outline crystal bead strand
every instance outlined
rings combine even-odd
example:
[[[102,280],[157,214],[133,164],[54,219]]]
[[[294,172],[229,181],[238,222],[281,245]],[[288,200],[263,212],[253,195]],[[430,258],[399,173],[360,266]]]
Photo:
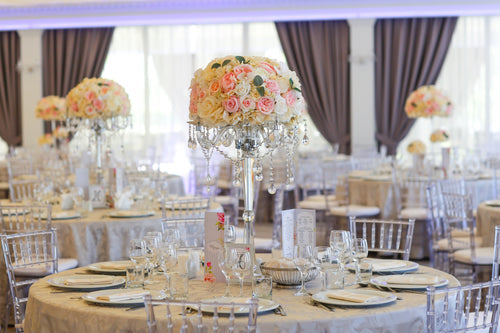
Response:
[[[270,173],[269,180],[270,184],[268,189],[268,193],[271,194],[271,195],[276,193],[276,187],[274,183],[274,173],[273,160],[272,151],[271,149],[270,158],[270,165],[269,170],[270,168]]]
[[[309,138],[307,134],[307,122],[304,118],[304,135],[302,141],[303,144],[306,145],[309,143]]]

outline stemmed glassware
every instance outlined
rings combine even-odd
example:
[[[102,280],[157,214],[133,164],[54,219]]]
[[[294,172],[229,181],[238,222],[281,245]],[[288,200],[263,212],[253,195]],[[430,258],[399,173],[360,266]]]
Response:
[[[337,258],[334,255],[332,248],[328,246],[316,246],[313,250],[313,257],[312,255],[314,265],[320,270],[321,275],[322,285],[321,290],[326,290],[326,270],[327,270],[333,267],[335,262],[337,262]]]
[[[313,253],[312,248],[310,245],[299,244],[294,246],[293,262],[299,271],[301,276],[301,286],[300,290],[293,295],[300,296],[308,296],[309,292],[305,288],[305,278],[307,270],[312,266],[312,257]]]
[[[131,260],[136,266],[143,265],[146,263],[146,242],[142,239],[132,239],[129,243],[129,256]]]
[[[167,243],[172,244],[177,248],[180,247],[181,242],[180,231],[176,228],[166,228],[163,234],[163,241]]]
[[[359,266],[362,260],[368,256],[368,249],[367,240],[363,238],[354,238],[353,241],[352,251],[353,253],[353,259],[355,263],[356,273],[356,280],[360,280],[359,273]]]
[[[236,240],[236,234],[235,227],[231,225],[225,225],[224,228],[224,242],[227,243],[234,243]]]
[[[145,247],[146,269],[148,276],[147,281],[151,280],[151,278],[155,270],[158,265],[158,257],[160,244],[158,238],[155,236],[145,236],[143,239],[145,243]]]
[[[345,269],[345,265],[352,256],[352,245],[351,232],[344,230],[332,230],[330,234],[330,245],[335,254],[339,259],[343,270]]]
[[[177,264],[178,260],[177,255],[177,251],[175,245],[169,243],[163,242],[160,248],[160,260],[159,258],[161,268],[165,273],[169,273],[174,269]]]
[[[245,273],[250,272],[251,266],[251,257],[250,252],[248,248],[234,248],[234,251],[231,252],[231,259],[233,268],[235,275],[239,278],[240,290],[239,294],[241,298],[243,295],[243,284]]]
[[[231,248],[225,248],[220,252],[218,254],[218,263],[222,273],[225,277],[226,282],[226,286],[225,293],[224,297],[230,297],[230,291],[229,284],[231,275],[234,274],[235,265],[234,261],[237,255],[233,253],[235,250]]]

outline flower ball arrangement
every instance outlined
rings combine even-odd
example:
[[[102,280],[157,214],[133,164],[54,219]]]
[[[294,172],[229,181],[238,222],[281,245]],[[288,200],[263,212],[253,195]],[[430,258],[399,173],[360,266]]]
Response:
[[[286,124],[293,124],[300,118],[305,109],[305,103],[301,91],[299,80],[295,73],[282,64],[264,57],[225,56],[227,57],[213,59],[204,69],[198,69],[195,73],[190,86],[191,92],[190,96],[189,117],[192,123],[210,127],[232,125],[247,123],[253,125],[261,124],[270,121],[276,121]]]
[[[430,137],[430,141],[434,143],[440,142],[444,142],[449,140],[449,135],[445,130],[439,129],[433,132]]]
[[[56,120],[63,121],[66,117],[66,102],[64,98],[52,95],[42,98],[37,104],[35,111],[35,116],[44,120]]]
[[[407,151],[411,154],[425,154],[426,150],[426,147],[424,143],[420,140],[415,140],[408,144],[407,149]]]
[[[86,78],[70,91],[66,98],[66,103],[69,117],[94,119],[95,118],[107,119],[118,116],[123,116],[125,117],[130,115],[130,103],[129,98],[123,87],[114,81],[102,78]]]
[[[410,94],[405,103],[405,111],[408,117],[412,118],[423,117],[431,117],[435,116],[446,117],[450,115],[453,109],[453,105],[447,96],[446,96],[433,85],[428,85],[426,86],[422,86]]]

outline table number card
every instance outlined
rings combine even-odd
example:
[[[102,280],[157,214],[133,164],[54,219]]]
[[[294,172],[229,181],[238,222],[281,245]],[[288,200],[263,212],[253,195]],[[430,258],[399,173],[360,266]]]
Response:
[[[91,201],[93,209],[94,208],[105,208],[106,206],[106,192],[104,187],[100,185],[90,185],[89,190],[89,200]]]
[[[219,267],[217,258],[218,254],[223,250],[224,244],[224,226],[225,218],[224,213],[210,212],[206,212],[205,215],[205,272],[204,270],[205,281],[212,282],[224,282],[225,278]]]
[[[293,258],[293,249],[296,244],[308,244],[314,247],[316,243],[316,237],[315,233],[316,229],[316,219],[315,210],[299,209],[292,209],[282,211],[282,241],[283,257]]]

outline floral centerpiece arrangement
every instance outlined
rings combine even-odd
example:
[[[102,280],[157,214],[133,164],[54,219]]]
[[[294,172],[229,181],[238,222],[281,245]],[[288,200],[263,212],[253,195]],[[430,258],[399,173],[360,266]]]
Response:
[[[54,142],[53,137],[51,133],[47,133],[45,134],[40,136],[37,141],[40,146],[45,146],[43,145],[51,146]]]
[[[410,94],[405,103],[405,111],[408,117],[412,118],[423,117],[433,117],[435,116],[446,117],[450,115],[453,109],[453,105],[447,96],[446,96],[433,85],[428,85],[426,86],[422,86]]]
[[[430,141],[434,143],[439,142],[444,142],[449,140],[449,136],[448,132],[442,129],[438,129],[434,131],[433,131],[430,137]]]
[[[425,154],[426,150],[426,147],[424,143],[420,140],[415,140],[408,144],[407,149],[407,151],[411,154]]]
[[[70,91],[66,98],[66,103],[68,110],[68,115],[71,117],[94,119],[92,118],[98,118],[105,119],[120,116],[126,117],[130,115],[130,103],[129,98],[123,87],[114,81],[102,78],[86,78]]]
[[[262,57],[253,57],[229,56],[212,60],[205,69],[199,69],[195,73],[190,86],[191,92],[190,98],[189,117],[191,121],[210,127],[247,123],[253,125],[271,121],[278,121],[282,123],[292,123],[298,120],[306,107],[301,92],[299,81],[295,73],[273,60]]]
[[[190,86],[189,125],[190,123],[188,146],[194,149],[199,144],[207,161],[207,176],[204,182],[208,185],[215,182],[209,173],[208,165],[212,152],[216,150],[232,161],[234,166],[233,185],[238,186],[243,182],[245,197],[245,209],[242,217],[245,224],[244,242],[253,246],[253,184],[254,178],[259,181],[263,179],[262,161],[265,156],[271,156],[268,193],[274,194],[276,190],[273,177],[272,157],[275,149],[284,148],[287,157],[286,172],[288,185],[293,182],[293,156],[299,140],[299,124],[306,107],[297,75],[285,65],[269,58],[254,56],[230,56],[213,59],[206,67],[195,72]],[[236,147],[236,156],[230,156],[234,153],[224,147]],[[301,142],[308,143],[307,131]],[[273,231],[273,242],[280,239]]]
[[[57,120],[61,121],[66,119],[66,103],[64,98],[52,95],[42,98],[38,103],[35,109],[35,116],[42,119],[47,120]]]

